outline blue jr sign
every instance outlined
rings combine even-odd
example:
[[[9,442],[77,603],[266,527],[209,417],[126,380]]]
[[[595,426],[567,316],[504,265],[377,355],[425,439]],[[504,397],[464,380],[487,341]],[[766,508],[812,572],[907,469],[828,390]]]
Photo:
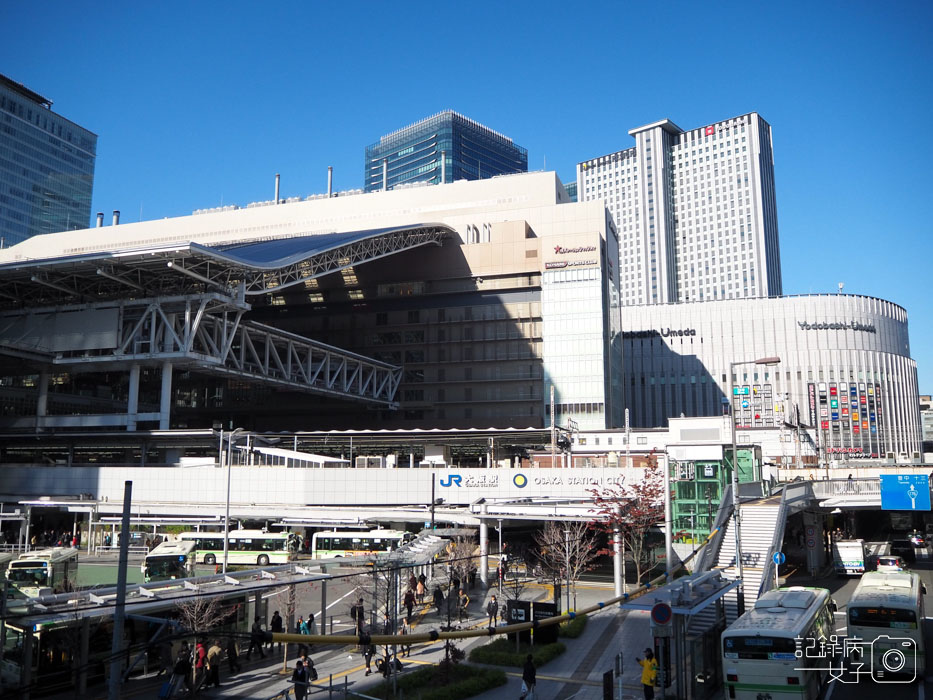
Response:
[[[901,475],[881,475],[881,503],[884,510],[931,511],[930,487],[928,475]]]

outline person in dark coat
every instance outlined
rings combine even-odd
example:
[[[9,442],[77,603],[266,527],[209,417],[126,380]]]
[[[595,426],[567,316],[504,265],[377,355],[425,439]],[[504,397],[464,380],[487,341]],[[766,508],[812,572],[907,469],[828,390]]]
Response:
[[[409,588],[404,597],[404,604],[407,612],[406,617],[407,622],[411,622],[412,617],[413,613],[413,609],[415,602],[415,593],[413,588]]]
[[[355,623],[356,635],[362,635],[365,622],[365,610],[362,597],[360,597],[355,605],[351,607],[350,614]]]
[[[532,655],[528,654],[523,668],[522,677],[523,682],[527,690],[522,696],[523,699],[528,696],[535,696],[536,674],[536,669],[534,664]]]
[[[499,605],[495,595],[491,595],[491,600],[487,603],[486,610],[489,617],[488,627],[496,627],[496,621],[499,609]]]
[[[250,643],[246,655],[246,659],[250,660],[253,649],[256,648],[259,653],[261,658],[266,658],[262,648],[263,636],[263,632],[260,617],[256,616],[250,632]]]
[[[179,653],[174,666],[173,671],[174,675],[183,682],[187,690],[188,694],[193,694],[194,688],[192,675],[193,669],[190,657],[190,652],[187,647],[183,647]]]
[[[444,602],[444,596],[440,586],[436,586],[434,591],[433,598],[433,603],[436,607],[438,615],[442,615],[442,609]]]
[[[303,700],[308,693],[309,681],[307,670],[303,662],[299,659],[296,664],[290,681],[294,684],[294,691],[296,700]]]
[[[373,644],[369,644],[365,649],[364,654],[364,658],[366,665],[366,671],[365,675],[367,676],[372,673],[371,666],[372,659],[373,659],[377,652],[376,646]]]
[[[274,611],[274,612],[270,622],[270,632],[275,633],[282,633],[284,630],[283,620],[278,611]],[[268,649],[271,651],[276,642],[269,641]],[[278,649],[281,650],[281,641],[278,644]]]

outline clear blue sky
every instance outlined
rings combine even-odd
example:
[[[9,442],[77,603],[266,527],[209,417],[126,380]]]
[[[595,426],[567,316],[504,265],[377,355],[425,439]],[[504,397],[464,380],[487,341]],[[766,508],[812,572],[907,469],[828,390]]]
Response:
[[[272,198],[275,172],[281,173],[283,197],[325,191],[327,165],[333,165],[336,189],[362,187],[363,149],[382,135],[449,107],[505,134],[528,149],[530,169],[550,168],[570,182],[577,161],[633,145],[627,129],[667,117],[685,129],[756,110],[773,126],[778,212],[785,293],[834,292],[841,281],[847,292],[883,297],[909,310],[912,355],[918,363],[921,393],[933,393],[933,306],[928,301],[933,248],[930,213],[933,147],[930,135],[933,2],[630,3],[514,2],[241,2],[77,3],[54,0],[40,3],[5,2],[0,5],[0,71],[53,100],[55,110],[100,135],[92,212],[121,209],[124,221],[184,215],[197,208]]]

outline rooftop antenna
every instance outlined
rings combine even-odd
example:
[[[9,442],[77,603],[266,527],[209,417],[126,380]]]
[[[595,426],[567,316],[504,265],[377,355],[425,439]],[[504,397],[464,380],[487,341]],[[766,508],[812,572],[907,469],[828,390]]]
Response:
[[[838,294],[842,294],[845,283],[843,282],[839,282],[838,285]]]

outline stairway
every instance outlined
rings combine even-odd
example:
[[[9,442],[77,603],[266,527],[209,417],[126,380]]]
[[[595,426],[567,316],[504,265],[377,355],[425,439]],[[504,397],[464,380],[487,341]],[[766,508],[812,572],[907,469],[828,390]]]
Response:
[[[778,523],[780,508],[780,497],[772,497],[743,504],[741,508],[741,533],[743,564],[745,610],[750,609],[757,600],[762,581],[763,568],[772,555],[772,548],[776,530],[783,530],[783,523]],[[735,549],[734,521],[730,519],[727,523],[714,568],[721,570],[724,577],[733,581],[737,576]],[[731,624],[737,616],[737,590],[726,593],[725,600],[727,624]]]

